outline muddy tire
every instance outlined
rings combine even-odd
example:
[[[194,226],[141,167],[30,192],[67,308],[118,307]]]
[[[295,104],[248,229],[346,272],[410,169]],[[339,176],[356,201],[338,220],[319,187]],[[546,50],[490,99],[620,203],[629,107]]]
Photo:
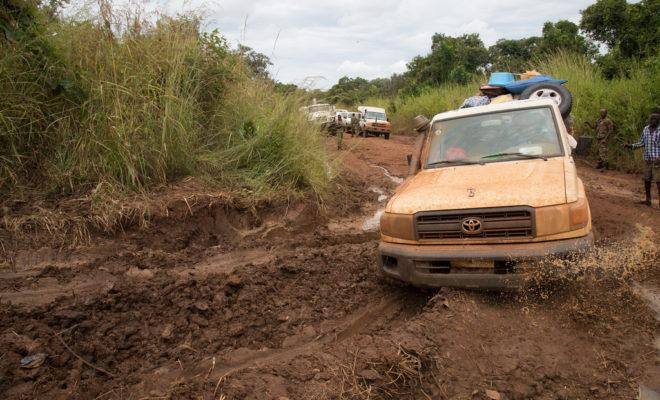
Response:
[[[384,136],[385,139],[388,140],[390,139],[390,133],[385,133]]]
[[[546,98],[554,100],[557,104],[561,113],[562,117],[566,118],[571,113],[572,107],[572,94],[563,85],[554,83],[543,82],[532,86],[531,86],[524,90],[520,95],[520,99],[541,99]]]

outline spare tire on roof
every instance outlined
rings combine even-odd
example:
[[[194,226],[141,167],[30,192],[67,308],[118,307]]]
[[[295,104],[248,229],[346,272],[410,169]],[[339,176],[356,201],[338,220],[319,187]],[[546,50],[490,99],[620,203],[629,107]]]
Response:
[[[549,82],[543,82],[531,86],[525,89],[520,95],[520,99],[540,99],[545,98],[554,100],[557,104],[561,113],[562,117],[566,118],[570,114],[572,107],[572,95],[567,88],[560,84]]]

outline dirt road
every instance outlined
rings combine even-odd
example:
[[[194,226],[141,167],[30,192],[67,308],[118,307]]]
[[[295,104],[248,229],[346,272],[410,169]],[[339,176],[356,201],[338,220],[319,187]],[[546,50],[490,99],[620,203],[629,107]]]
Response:
[[[655,337],[658,327],[653,310],[636,288],[636,281],[652,294],[660,285],[658,271],[636,272],[639,266],[659,261],[647,257],[660,243],[647,227],[660,227],[660,212],[633,203],[642,194],[638,177],[612,172],[598,173],[582,162],[580,173],[588,189],[599,246],[589,262],[579,261],[566,270],[578,273],[554,276],[552,282],[515,295],[453,290],[423,291],[380,278],[375,261],[377,238],[375,217],[406,171],[405,155],[411,150],[412,138],[394,137],[388,141],[377,138],[346,139],[347,150],[335,154],[345,171],[338,181],[339,200],[320,211],[306,201],[248,207],[219,197],[199,196],[174,203],[168,216],[154,220],[149,228],[95,239],[92,245],[59,252],[46,248],[19,250],[10,269],[0,271],[0,399],[343,399],[632,399],[638,396],[640,384],[660,390]]]

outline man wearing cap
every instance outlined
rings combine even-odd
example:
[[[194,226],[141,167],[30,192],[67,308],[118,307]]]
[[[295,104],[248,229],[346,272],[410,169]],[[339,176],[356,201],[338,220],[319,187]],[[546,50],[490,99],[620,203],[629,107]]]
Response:
[[[643,130],[639,142],[631,144],[625,144],[624,147],[631,149],[636,149],[644,146],[643,158],[644,158],[646,165],[644,179],[646,200],[641,203],[651,206],[652,204],[651,191],[653,182],[655,182],[658,190],[658,194],[660,198],[660,113],[652,113],[649,119],[649,124]]]
[[[613,122],[607,117],[608,113],[607,109],[604,108],[600,110],[600,118],[596,121],[595,125],[587,122],[587,125],[591,128],[596,130],[596,138],[598,145],[598,160],[597,169],[604,170],[608,168],[608,139],[614,129]]]
[[[360,126],[359,124],[362,117],[361,113],[359,112],[355,112],[357,113],[354,113],[351,119],[351,129],[352,137],[359,136],[360,132]]]

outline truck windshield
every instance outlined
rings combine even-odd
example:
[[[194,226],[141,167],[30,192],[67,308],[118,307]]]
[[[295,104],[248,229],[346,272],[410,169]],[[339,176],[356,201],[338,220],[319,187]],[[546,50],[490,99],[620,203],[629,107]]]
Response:
[[[385,113],[372,111],[367,111],[366,114],[366,119],[371,119],[386,120],[386,116]]]
[[[426,164],[426,168],[466,164],[499,162],[515,159],[542,158],[554,157],[564,155],[551,108],[546,107],[492,113],[439,121],[433,124],[428,158]]]

